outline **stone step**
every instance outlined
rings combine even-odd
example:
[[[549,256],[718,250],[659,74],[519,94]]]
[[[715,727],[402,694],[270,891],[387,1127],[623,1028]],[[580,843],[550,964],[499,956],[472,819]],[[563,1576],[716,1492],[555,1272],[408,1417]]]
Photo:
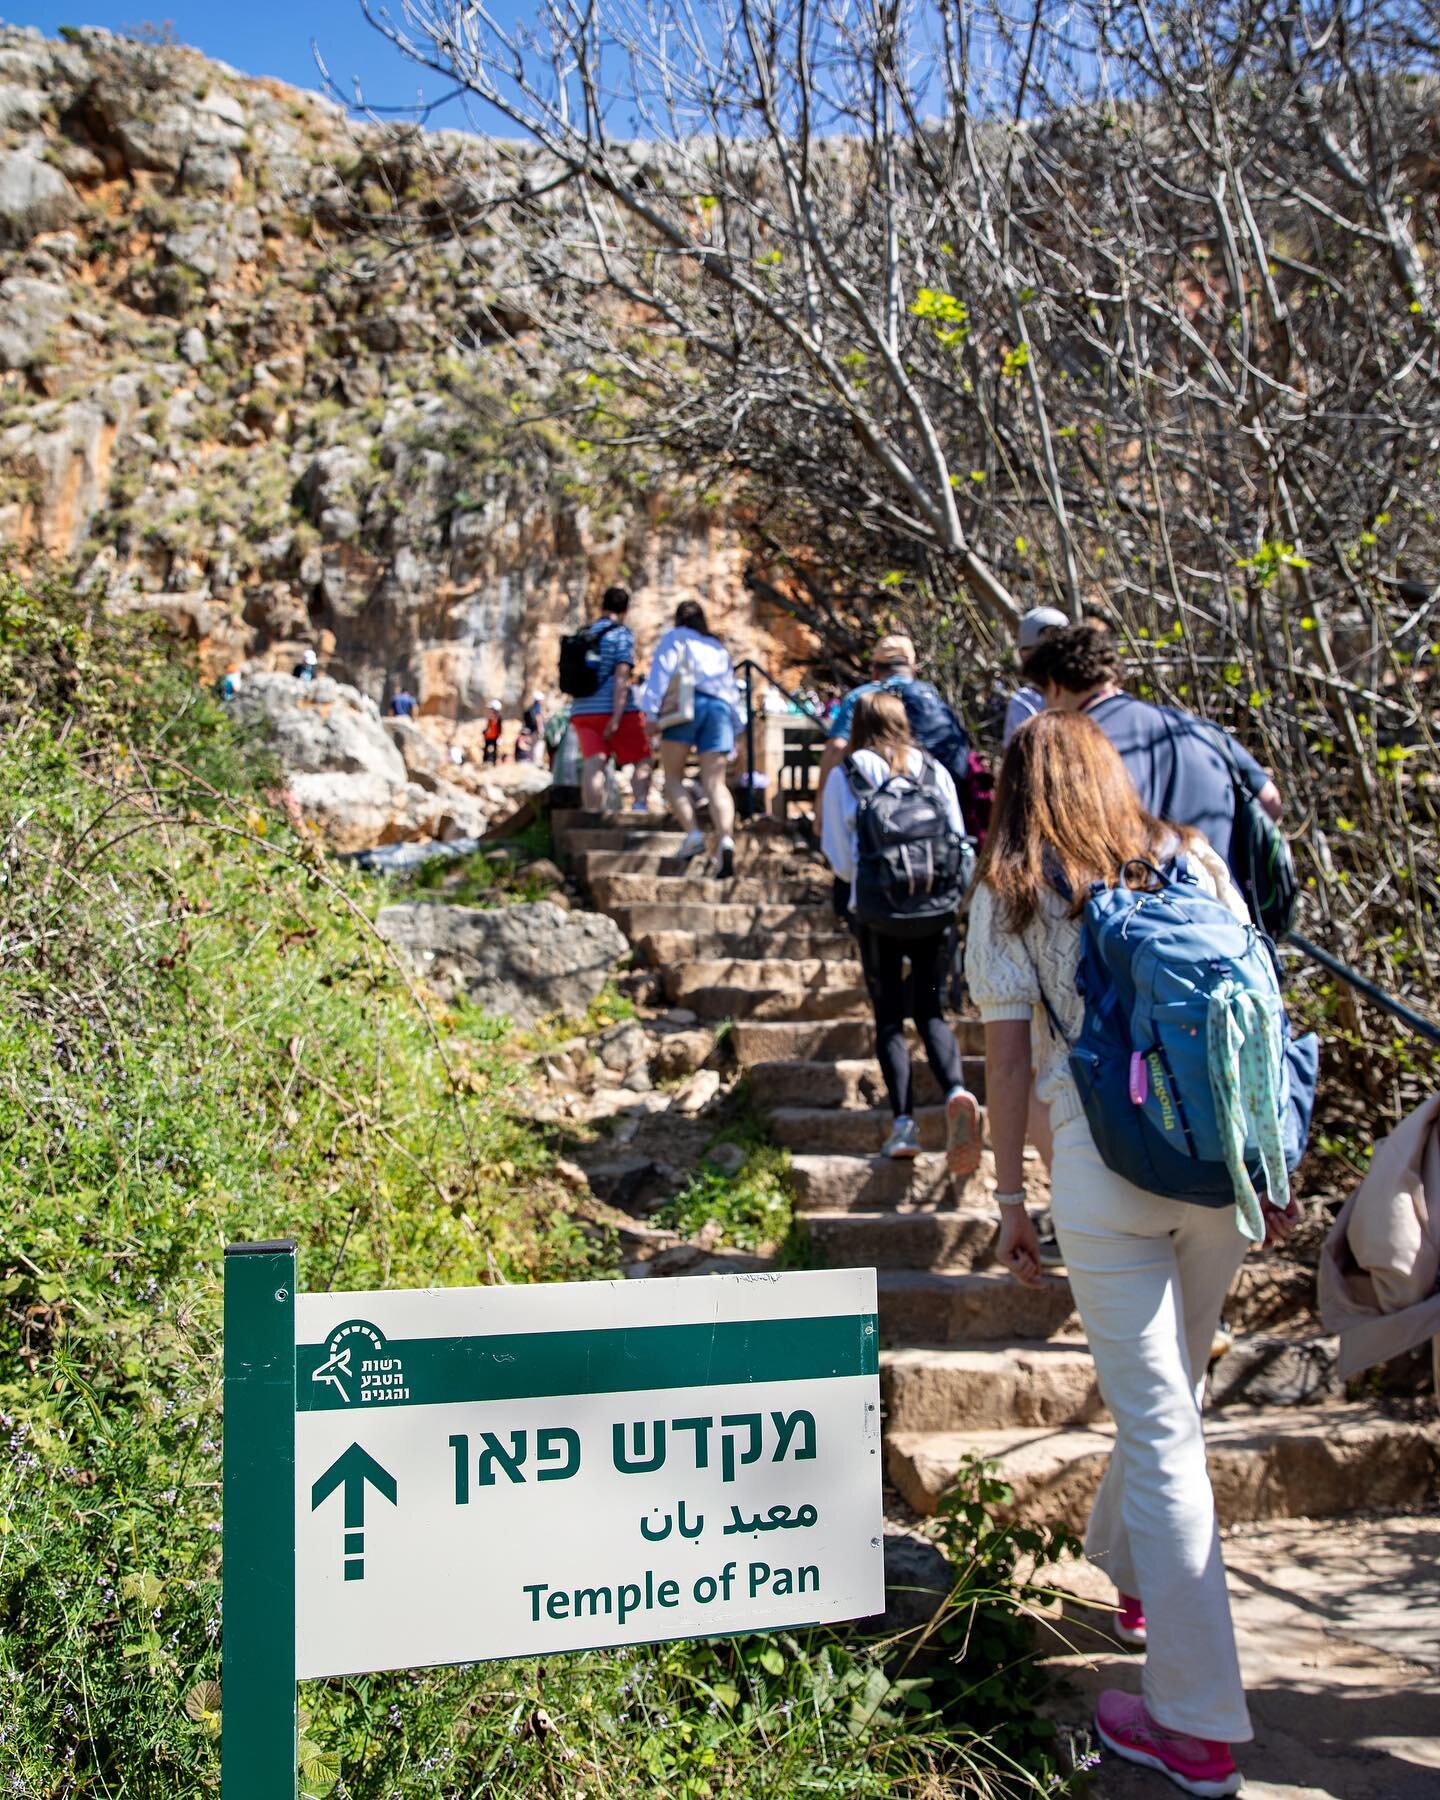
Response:
[[[1048,1275],[1041,1287],[1025,1287],[1003,1271],[948,1273],[902,1269],[881,1269],[878,1274],[881,1338],[887,1346],[997,1342],[1016,1339],[1048,1340],[1066,1331],[1074,1335],[1080,1330],[1067,1281]]]
[[[864,1211],[804,1212],[796,1219],[817,1266],[959,1271],[968,1270],[989,1260],[997,1223],[994,1207],[972,1203],[955,1209],[899,1212],[894,1210]]]
[[[780,1061],[754,1064],[750,1071],[755,1102],[764,1110],[785,1106],[863,1108],[883,1104],[887,1096],[878,1064],[870,1058],[838,1061]],[[914,1100],[922,1106],[939,1103],[942,1091],[927,1062],[922,1057],[913,1061]],[[965,1079],[972,1092],[983,1099],[985,1066],[983,1057],[963,1058]]]
[[[886,1211],[903,1214],[956,1208],[967,1194],[983,1194],[990,1169],[989,1152],[983,1153],[980,1171],[969,1182],[960,1183],[945,1170],[943,1154],[929,1153],[908,1161],[837,1155],[791,1155],[790,1178],[796,1214],[831,1213],[852,1209],[862,1212]]]
[[[821,957],[791,959],[762,956],[698,959],[686,968],[669,971],[667,979],[682,980],[691,991],[699,984],[709,983],[767,991],[782,987],[802,991],[818,991],[830,988],[850,988],[864,983],[859,960],[833,960]]]
[[[1312,1267],[1269,1254],[1252,1256],[1240,1267],[1221,1314],[1226,1325],[1237,1334],[1258,1335],[1284,1327],[1314,1329],[1315,1272]]]
[[[758,1064],[782,1061],[836,1061],[874,1057],[874,1029],[870,1018],[836,1022],[737,1023],[733,1037],[734,1050],[742,1067],[749,1069]],[[983,1027],[977,1018],[951,1018],[961,1051],[966,1054],[984,1053]],[[913,1057],[922,1055],[918,1037],[911,1028],[908,1035]]]
[[[648,932],[633,943],[636,959],[647,967],[663,969],[698,960],[716,961],[753,959],[796,960],[830,959],[844,962],[854,957],[854,943],[849,934],[825,928],[823,917],[816,933],[785,932],[756,934],[662,930]]]
[[[767,940],[781,934],[834,934],[834,918],[828,904],[680,901],[661,903],[658,899],[647,903],[619,904],[600,908],[611,916],[632,944],[652,933],[671,931],[726,934],[751,939],[763,955]],[[734,884],[711,884],[723,891]]]
[[[629,875],[676,877],[703,874],[704,856],[681,860],[679,854],[684,835],[647,834],[654,846],[577,850],[573,836],[566,847],[570,869],[587,886],[602,877]],[[736,846],[735,867],[740,874],[809,876],[816,867],[812,859],[796,855],[782,840],[740,840]]]
[[[865,1157],[877,1153],[892,1130],[893,1118],[887,1106],[846,1111],[828,1107],[793,1106],[774,1108],[769,1115],[771,1135],[781,1146],[810,1155],[837,1154]],[[915,1116],[922,1150],[944,1150],[946,1131],[944,1110],[940,1106],[916,1107]]]
[[[1286,1517],[1334,1517],[1354,1512],[1432,1506],[1440,1497],[1440,1423],[1397,1420],[1361,1404],[1285,1410],[1232,1409],[1207,1419],[1208,1461],[1222,1525]],[[1027,1522],[1062,1522],[1082,1532],[1113,1444],[1113,1427],[1101,1423],[1046,1431],[1018,1428],[957,1432],[891,1431],[887,1441],[887,1473],[906,1501],[919,1512],[932,1514],[964,1457],[975,1454],[998,1463],[1000,1476],[1015,1492],[1010,1513]]]
[[[993,1344],[981,1348],[923,1345],[887,1350],[880,1360],[888,1428],[895,1431],[935,1432],[1085,1424],[1107,1419],[1088,1347],[1081,1339],[1064,1339],[1043,1343]],[[1239,1337],[1211,1364],[1207,1404],[1211,1411],[1244,1405],[1252,1412],[1321,1405],[1344,1394],[1337,1375],[1338,1342],[1333,1338],[1263,1334]],[[963,1215],[937,1214],[937,1220]]]
[[[1237,1405],[1280,1407],[1318,1404],[1343,1396],[1345,1386],[1339,1375],[1339,1341],[1337,1337],[1303,1333],[1264,1333],[1240,1337],[1211,1365],[1208,1404],[1213,1410]]]
[[[1090,1423],[1106,1417],[1088,1348],[1083,1341],[1065,1339],[1047,1342],[996,1343],[982,1348],[928,1345],[885,1350],[881,1356],[881,1384],[888,1432],[921,1433],[1055,1427]]]
[[[601,875],[590,882],[590,897],[595,907],[603,912],[634,905],[711,903],[718,906],[818,904],[822,899],[833,923],[829,902],[829,883],[804,873],[738,875],[729,880],[717,880],[700,875]]]
[[[553,836],[558,846],[563,848],[573,833],[581,831],[602,831],[624,835],[642,832],[674,832],[674,823],[664,811],[649,811],[642,813],[627,810],[612,814],[592,813],[582,809],[558,808],[550,811],[549,817]]]
[[[843,1017],[866,1012],[869,1002],[858,965],[809,959],[786,962],[766,958],[700,962],[666,968],[663,979],[668,998],[706,1018],[740,1018],[770,1020]]]
[[[1082,1330],[1064,1273],[1047,1273],[1042,1287],[1026,1289],[1003,1270],[952,1272],[897,1268],[880,1270],[880,1311],[883,1339],[890,1345],[969,1343],[1011,1338],[1049,1338],[1065,1332],[1077,1337]],[[1223,1308],[1223,1321],[1238,1337],[1272,1334],[1278,1325],[1292,1325],[1291,1336],[1305,1336],[1310,1329],[1313,1272],[1299,1265],[1276,1267],[1259,1258],[1240,1269]]]

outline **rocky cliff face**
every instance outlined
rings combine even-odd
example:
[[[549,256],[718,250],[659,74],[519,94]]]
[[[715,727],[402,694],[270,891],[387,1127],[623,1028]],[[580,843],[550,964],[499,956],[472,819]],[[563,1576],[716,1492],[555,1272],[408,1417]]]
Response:
[[[532,371],[546,354],[505,297],[515,244],[496,229],[483,256],[458,256],[439,230],[420,251],[386,242],[385,216],[402,201],[412,213],[423,182],[443,207],[446,173],[494,154],[481,139],[385,131],[355,124],[324,98],[241,76],[190,51],[78,30],[52,42],[27,29],[0,32],[0,535],[78,563],[122,604],[158,610],[197,642],[207,675],[236,663],[283,669],[308,645],[331,674],[377,700],[403,675],[432,720],[463,720],[496,694],[512,709],[530,689],[553,684],[557,639],[614,579],[633,587],[641,645],[657,634],[680,598],[699,597],[735,648],[784,664],[805,648],[781,618],[760,616],[743,584],[744,544],[724,512],[668,496],[643,474],[611,469],[518,398],[520,355]]]

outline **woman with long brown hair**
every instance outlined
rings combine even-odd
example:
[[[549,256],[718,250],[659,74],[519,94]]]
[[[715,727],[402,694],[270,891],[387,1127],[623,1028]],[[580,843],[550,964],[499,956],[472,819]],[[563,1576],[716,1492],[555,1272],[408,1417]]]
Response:
[[[1068,1061],[1068,1042],[1079,1035],[1085,1006],[1077,987],[1082,911],[1092,885],[1121,886],[1137,861],[1160,867],[1183,851],[1188,872],[1242,923],[1249,917],[1224,864],[1199,835],[1143,812],[1122,760],[1099,727],[1082,715],[1049,711],[1022,725],[1004,756],[990,831],[972,899],[966,961],[969,986],[986,1026],[987,1101],[1000,1211],[999,1259],[1026,1285],[1042,1282],[1036,1231],[1025,1207],[1022,1158],[1032,1079],[1055,1136],[1050,1209],[1104,1398],[1116,1422],[1116,1446],[1092,1512],[1085,1549],[1120,1591],[1115,1630],[1124,1643],[1147,1647],[1143,1701],[1114,1690],[1100,1695],[1096,1722],[1103,1740],[1121,1756],[1161,1770],[1188,1793],[1230,1795],[1241,1785],[1229,1746],[1252,1736],[1235,1647],[1200,1414],[1209,1353],[1226,1293],[1248,1247],[1233,1208],[1202,1206],[1146,1192],[1109,1169],[1096,1147]]]
[[[900,1161],[920,1154],[920,1138],[914,1114],[912,1071],[905,1030],[907,1013],[916,1023],[945,1106],[947,1168],[958,1176],[972,1173],[980,1159],[979,1106],[964,1083],[963,1064],[954,1033],[944,1016],[942,993],[960,890],[948,891],[942,881],[935,890],[935,912],[927,913],[922,898],[918,916],[889,931],[885,921],[856,918],[855,929],[875,1019],[878,1056],[893,1117],[892,1129],[880,1154]],[[949,773],[912,742],[903,699],[892,691],[865,692],[856,701],[846,762],[832,773],[822,792],[822,848],[837,877],[849,884],[852,914],[856,907],[860,859],[858,833],[862,799],[895,782],[916,799],[941,841],[938,858],[930,849],[929,868],[948,868],[947,853],[958,851],[964,828],[955,784]]]

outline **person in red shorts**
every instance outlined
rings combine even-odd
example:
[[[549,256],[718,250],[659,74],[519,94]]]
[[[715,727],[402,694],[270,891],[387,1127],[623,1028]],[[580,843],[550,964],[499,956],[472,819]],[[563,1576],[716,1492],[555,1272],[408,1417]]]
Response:
[[[617,767],[633,767],[636,794],[648,788],[651,766],[651,750],[642,715],[634,701],[631,686],[636,657],[633,633],[625,622],[631,596],[624,587],[612,586],[605,591],[600,618],[595,629],[593,656],[598,682],[594,693],[573,700],[571,720],[583,759],[582,804],[588,812],[604,811],[607,763],[613,757]]]

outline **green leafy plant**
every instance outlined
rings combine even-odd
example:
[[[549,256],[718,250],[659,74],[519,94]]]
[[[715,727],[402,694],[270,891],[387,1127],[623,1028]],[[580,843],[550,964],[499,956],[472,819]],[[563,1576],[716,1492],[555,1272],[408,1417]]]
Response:
[[[1036,1572],[1081,1553],[1080,1543],[1065,1526],[1009,1523],[1002,1516],[1015,1497],[993,1463],[973,1454],[963,1459],[954,1484],[938,1502],[934,1538],[954,1571],[955,1587],[931,1634],[947,1651],[944,1677],[936,1681],[933,1702],[947,1721],[982,1737],[1004,1763],[1045,1781],[1058,1780],[1054,1723],[1039,1710],[1049,1683],[1036,1654],[1035,1624],[1038,1611],[1054,1604],[1055,1592],[1036,1579]]]

